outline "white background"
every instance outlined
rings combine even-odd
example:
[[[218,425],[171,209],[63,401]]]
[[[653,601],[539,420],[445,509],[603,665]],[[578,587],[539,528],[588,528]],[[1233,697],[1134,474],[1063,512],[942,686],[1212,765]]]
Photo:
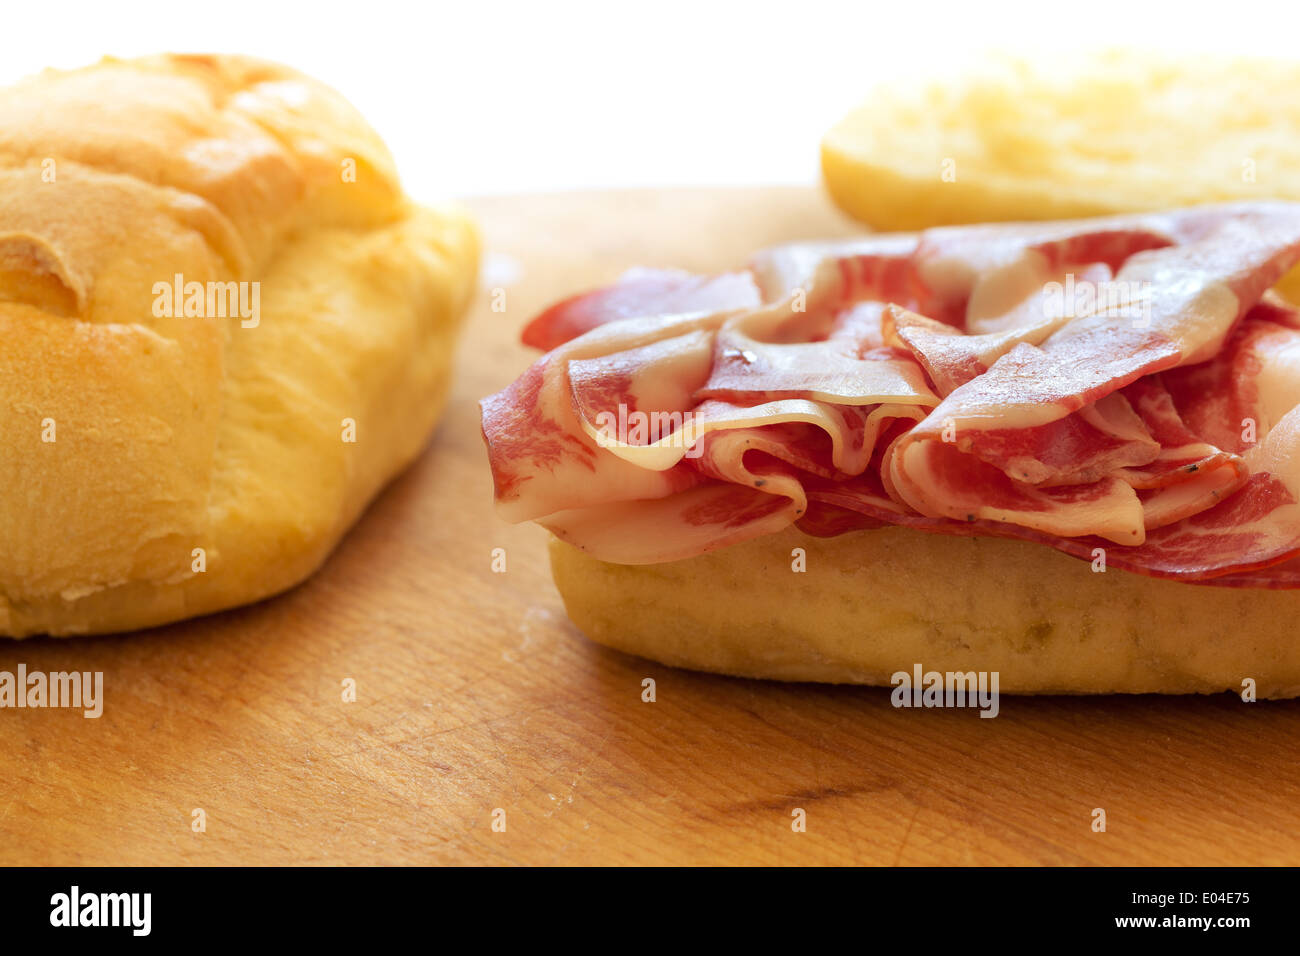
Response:
[[[119,2],[6,4],[0,24],[0,81],[7,82],[47,66],[75,67],[109,54],[128,56],[164,50],[242,52],[287,62],[332,84],[356,104],[390,144],[409,190],[419,198],[625,185],[756,184],[816,181],[819,136],[877,81],[948,71],[996,50],[1062,61],[1090,48],[1119,46],[1293,56],[1300,45],[1300,2],[1208,3],[1095,0],[1055,5],[1046,0],[860,3],[798,2],[515,3],[499,2],[425,3],[360,0],[348,3],[204,2]]]

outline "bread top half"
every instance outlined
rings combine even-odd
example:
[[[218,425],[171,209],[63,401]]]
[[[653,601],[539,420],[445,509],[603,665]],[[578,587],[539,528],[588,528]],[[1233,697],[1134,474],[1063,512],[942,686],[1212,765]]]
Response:
[[[242,57],[167,55],[39,74],[0,92],[0,393],[0,631],[98,629],[92,609],[60,619],[69,606],[103,590],[171,587],[192,576],[190,553],[200,547],[262,571],[269,565],[315,566],[375,490],[426,439],[446,370],[450,336],[473,287],[478,245],[471,225],[454,210],[425,211],[405,198],[387,147],[353,108],[334,90],[286,67]],[[258,285],[262,319],[252,328],[237,315],[188,317],[158,307],[160,289],[178,283]],[[227,571],[220,585],[209,579],[178,600],[197,612],[249,599],[275,587]],[[365,418],[361,454],[340,447],[340,420]],[[181,608],[126,618],[125,627],[180,615]],[[391,421],[374,422],[385,399]],[[412,413],[393,403],[428,405]]]
[[[342,97],[324,85],[283,66],[239,57],[170,55],[127,61],[109,59],[90,69],[44,72],[0,93],[0,299],[56,315],[94,322],[124,322],[150,302],[153,281],[179,271],[189,278],[248,278],[262,274],[288,234],[319,227],[372,228],[402,218],[407,207],[391,156],[377,135]],[[346,161],[355,163],[355,175],[343,174]]]

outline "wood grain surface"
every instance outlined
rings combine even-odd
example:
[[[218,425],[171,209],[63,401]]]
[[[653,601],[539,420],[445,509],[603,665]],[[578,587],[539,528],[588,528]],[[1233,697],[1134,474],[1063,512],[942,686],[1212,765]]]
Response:
[[[758,683],[678,671],[593,646],[568,623],[551,584],[541,529],[505,525],[494,516],[475,400],[507,384],[531,358],[514,340],[524,320],[552,299],[609,280],[632,265],[717,269],[741,264],[755,247],[789,239],[849,234],[851,228],[811,189],[594,193],[476,201],[490,253],[482,293],[469,320],[450,407],[425,456],[378,499],[320,573],[293,592],[249,608],[147,632],[103,638],[0,643],[0,670],[103,670],[106,704],[97,721],[66,710],[0,710],[0,864],[778,864],[1203,864],[1300,863],[1300,701],[1244,704],[1234,697],[1003,698],[999,718],[981,721],[973,710],[894,710],[884,689]],[[491,571],[491,549],[506,548],[507,572]],[[657,701],[641,701],[644,677],[657,681]],[[1091,831],[1093,809],[1106,810],[1107,832]],[[793,809],[806,810],[807,832],[792,831]],[[341,700],[346,678],[356,680],[357,701]],[[504,290],[505,311],[491,311],[492,289]],[[192,830],[193,810],[204,810],[206,831]],[[490,826],[497,808],[505,811],[505,832]]]

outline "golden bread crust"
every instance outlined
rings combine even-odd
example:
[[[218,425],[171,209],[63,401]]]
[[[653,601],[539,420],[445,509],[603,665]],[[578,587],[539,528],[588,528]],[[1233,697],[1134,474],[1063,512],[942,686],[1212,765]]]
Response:
[[[1300,199],[1300,113],[1293,92],[1300,79],[1300,66],[1283,60],[1204,56],[1174,59],[1145,51],[1141,54],[1113,52],[1066,65],[1056,61],[992,62],[960,79],[924,85],[899,77],[878,89],[827,133],[822,144],[822,173],[832,199],[850,215],[882,231],[918,229],[943,224],[1069,218],[1225,201],[1271,198]]]
[[[1300,612],[1300,592],[1204,586],[1156,579],[1116,570],[1095,573],[1091,564],[1033,543],[1004,539],[934,535],[896,526],[826,538],[811,538],[794,529],[679,562],[631,567],[601,562],[554,538],[549,545],[553,574],[571,619],[597,643],[672,665],[745,677],[800,681],[886,685],[898,671],[998,671],[1001,693],[1242,693],[1244,679],[1254,679],[1258,697],[1300,696],[1300,644],[1293,625]],[[794,549],[803,549],[805,572],[795,572]]]
[[[161,56],[38,75],[0,93],[0,332],[7,342],[0,363],[0,634],[77,634],[138,628],[246,603],[288,588],[315,570],[376,491],[417,454],[442,407],[455,333],[475,283],[479,241],[471,224],[456,209],[424,210],[406,199],[384,144],[337,92],[288,68],[236,56]],[[186,283],[246,283],[261,296],[256,318],[158,315],[156,286],[181,275]],[[356,442],[344,442],[344,419],[355,421]],[[195,571],[195,549],[202,549],[205,570]]]

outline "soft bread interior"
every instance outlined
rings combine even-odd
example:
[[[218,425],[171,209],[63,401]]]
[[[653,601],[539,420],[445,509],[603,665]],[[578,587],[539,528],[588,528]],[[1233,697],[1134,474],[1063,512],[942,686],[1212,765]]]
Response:
[[[1003,62],[950,82],[923,84],[895,76],[831,129],[822,143],[823,174],[832,199],[850,214],[882,231],[922,228],[939,224],[1064,218],[1232,200],[1271,198],[1300,199],[1300,107],[1293,92],[1300,83],[1300,68],[1294,62],[1203,56],[1173,60],[1144,49],[1140,54],[1117,52],[1072,64]]]

